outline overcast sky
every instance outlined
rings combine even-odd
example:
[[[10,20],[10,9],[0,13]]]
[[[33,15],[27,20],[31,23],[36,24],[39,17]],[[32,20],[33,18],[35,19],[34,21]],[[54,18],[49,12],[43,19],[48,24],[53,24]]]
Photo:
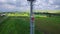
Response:
[[[0,11],[16,11],[25,10],[29,10],[29,6],[30,8],[29,3],[29,2],[26,1],[28,0],[0,0]],[[60,9],[60,0],[36,0],[34,3],[34,9],[41,9],[46,10],[44,9],[55,10],[53,9],[57,10],[55,9]]]

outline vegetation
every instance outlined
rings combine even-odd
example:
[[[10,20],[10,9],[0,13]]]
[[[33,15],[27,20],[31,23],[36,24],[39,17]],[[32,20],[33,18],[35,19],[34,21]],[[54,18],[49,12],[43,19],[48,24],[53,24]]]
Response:
[[[10,13],[7,15],[9,18],[2,22],[4,24],[1,24],[0,29],[0,34],[30,34],[30,29],[29,31],[30,27],[30,23],[29,20],[30,22],[29,18],[29,14],[25,13],[27,14],[21,13],[11,13],[13,14]],[[38,15],[35,15],[35,22],[34,20],[35,24],[35,34],[60,34],[60,17],[59,16],[57,17],[46,17],[48,16],[44,17],[40,17],[44,15],[38,16],[40,15],[36,16]]]

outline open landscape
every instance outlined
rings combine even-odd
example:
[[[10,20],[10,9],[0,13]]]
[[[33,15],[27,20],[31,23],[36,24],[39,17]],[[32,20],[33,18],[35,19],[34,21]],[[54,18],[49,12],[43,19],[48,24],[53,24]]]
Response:
[[[0,34],[60,34],[60,0],[0,0]]]
[[[3,19],[4,20],[1,24],[0,27],[0,34],[30,34],[30,20],[29,13],[22,13],[24,12],[20,13],[16,12],[17,13],[13,13],[9,12],[11,13],[6,13],[6,15],[2,17],[0,16],[0,20],[1,19],[4,17],[7,17],[5,20]],[[60,16],[59,16],[55,17],[57,16],[53,17],[48,17],[45,15],[46,16],[42,15],[34,15],[35,21],[34,19],[35,27],[35,34],[60,34]]]

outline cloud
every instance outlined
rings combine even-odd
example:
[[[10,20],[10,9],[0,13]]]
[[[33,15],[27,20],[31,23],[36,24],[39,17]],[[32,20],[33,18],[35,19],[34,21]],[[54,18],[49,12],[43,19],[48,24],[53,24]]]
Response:
[[[29,10],[30,6],[29,4],[31,4],[26,0],[0,0],[0,10],[3,9],[1,10],[11,11],[16,10],[20,11],[21,10]],[[34,9],[44,9],[42,10],[47,9],[60,9],[60,0],[36,0],[34,3]]]
[[[0,5],[0,11],[13,11],[17,8],[16,7],[15,5],[3,4],[4,5]]]
[[[54,0],[49,0],[49,2],[48,0],[49,4],[53,4],[54,2]]]
[[[0,0],[0,2],[6,2],[6,0]]]

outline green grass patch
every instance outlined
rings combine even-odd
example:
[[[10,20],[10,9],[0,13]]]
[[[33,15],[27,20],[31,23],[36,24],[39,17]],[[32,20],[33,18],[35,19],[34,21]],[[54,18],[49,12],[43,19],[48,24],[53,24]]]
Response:
[[[6,22],[5,20],[1,26],[1,30],[0,28],[1,31],[0,34],[30,34],[30,20],[28,19],[30,19],[28,15],[26,16],[22,14],[19,14],[19,17],[18,14],[8,14],[9,18]],[[60,17],[42,17],[36,16],[35,19],[35,34],[46,34],[44,33],[48,34],[46,33],[51,34],[60,34]],[[22,15],[23,15],[23,16],[22,17]]]

